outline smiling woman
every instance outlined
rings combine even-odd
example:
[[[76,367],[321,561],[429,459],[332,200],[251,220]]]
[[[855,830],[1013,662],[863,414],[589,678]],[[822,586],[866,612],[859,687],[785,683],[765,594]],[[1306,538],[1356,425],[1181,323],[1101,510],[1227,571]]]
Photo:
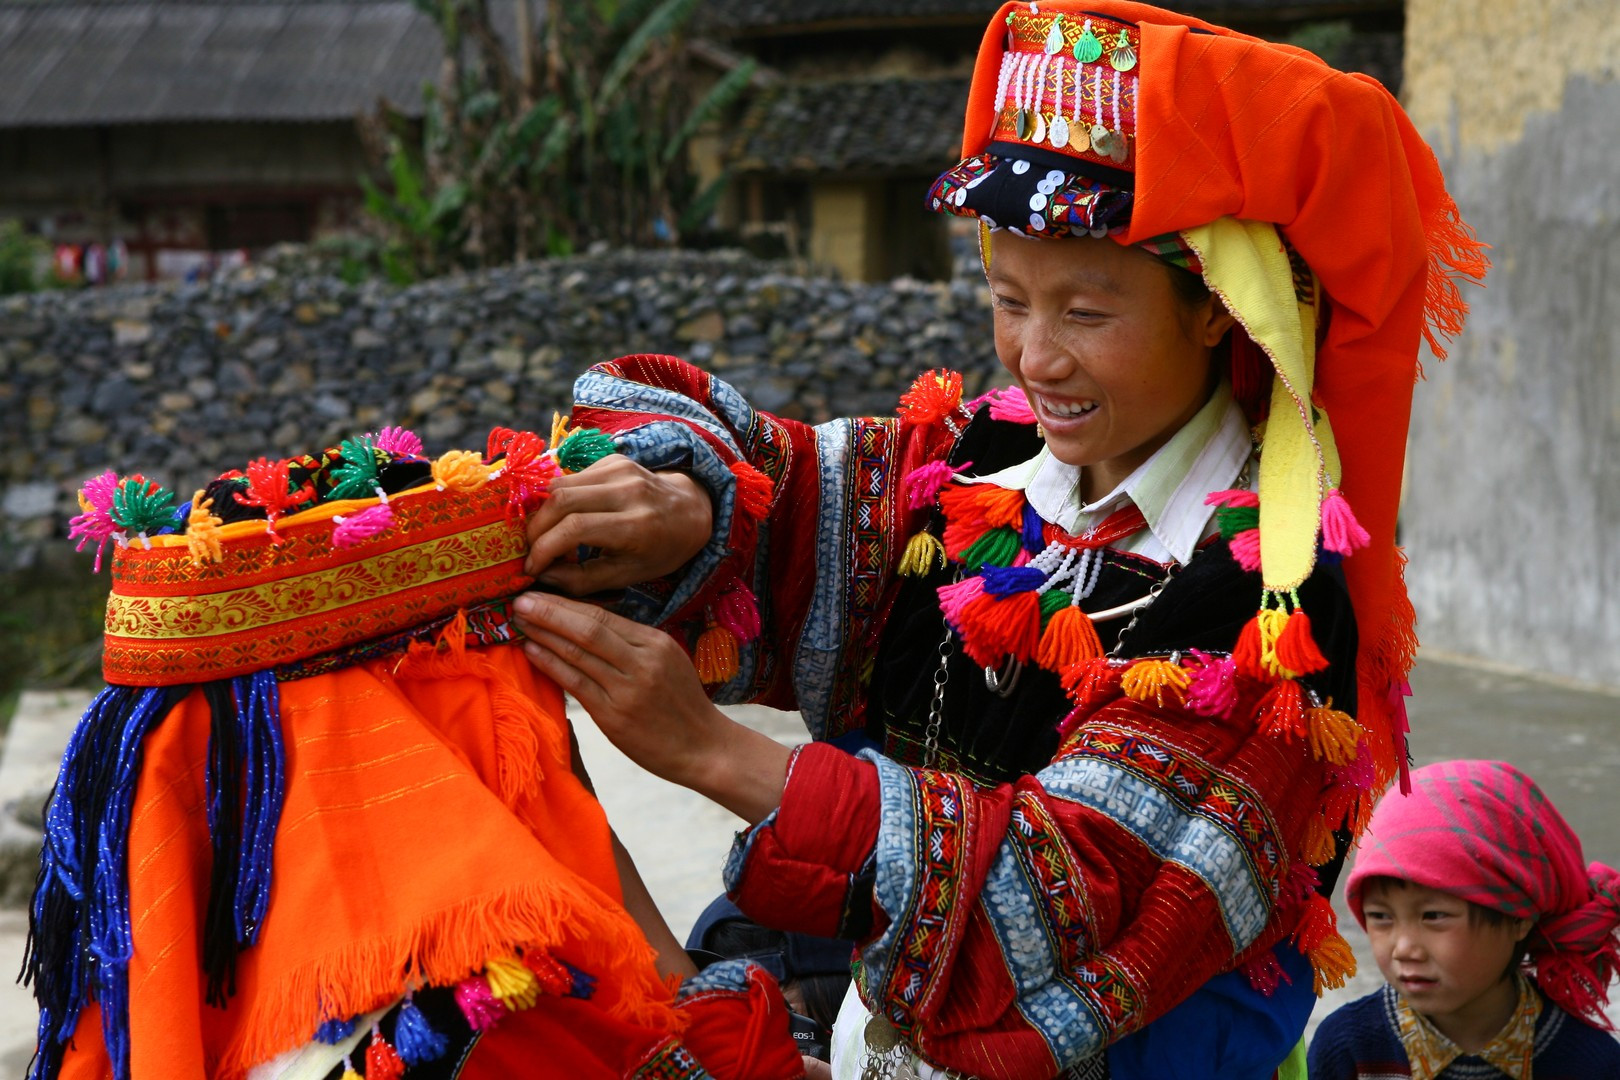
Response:
[[[832,1071],[840,1078],[947,1074],[1006,1080],[1106,1076],[1269,1080],[1297,1050],[1314,991],[1340,983],[1353,963],[1328,903],[1343,851],[1404,759],[1403,686],[1415,644],[1393,536],[1406,422],[1421,340],[1458,329],[1464,311],[1453,274],[1480,276],[1486,266],[1427,149],[1384,89],[1299,51],[1127,0],[1004,4],[984,33],[965,117],[962,159],[928,189],[931,209],[977,219],[994,304],[995,349],[1019,386],[964,402],[960,375],[925,371],[890,418],[848,418],[812,428],[754,410],[732,387],[670,356],[629,356],[596,366],[576,383],[575,419],[611,431],[624,458],[568,478],[576,513],[556,504],[531,522],[531,565],[565,590],[585,584],[566,554],[592,545],[589,588],[626,587],[619,617],[553,595],[522,605],[530,659],[582,702],[605,733],[647,769],[708,795],[749,821],[724,869],[730,898],[762,925],[851,942],[854,980],[833,1032]],[[801,711],[813,741],[789,754],[719,714],[698,684],[718,701],[753,700]],[[696,673],[651,628],[653,622],[690,649]],[[646,551],[659,552],[659,579],[648,581]]]

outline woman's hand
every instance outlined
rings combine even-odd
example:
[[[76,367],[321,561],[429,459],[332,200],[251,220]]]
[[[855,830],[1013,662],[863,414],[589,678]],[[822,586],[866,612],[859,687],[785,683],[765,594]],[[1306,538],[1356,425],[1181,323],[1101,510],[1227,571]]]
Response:
[[[548,496],[528,521],[526,532],[530,547],[524,570],[544,585],[575,595],[629,586],[667,575],[691,560],[709,540],[712,530],[713,508],[707,491],[689,475],[679,472],[652,472],[615,453],[574,474],[553,479]],[[582,546],[599,550],[600,554],[585,562],[575,561],[574,553]]]
[[[526,593],[513,602],[519,627],[529,640],[523,646],[530,661],[582,705],[607,738],[636,763],[656,775],[699,792],[754,824],[780,804],[790,750],[764,735],[731,721],[708,700],[688,655],[669,635],[585,603],[542,593]]]

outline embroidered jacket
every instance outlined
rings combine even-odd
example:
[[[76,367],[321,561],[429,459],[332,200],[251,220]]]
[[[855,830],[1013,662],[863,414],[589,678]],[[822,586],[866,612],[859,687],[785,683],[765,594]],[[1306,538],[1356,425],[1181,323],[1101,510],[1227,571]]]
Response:
[[[931,1061],[984,1078],[1055,1076],[1166,1014],[1211,979],[1249,963],[1274,985],[1283,975],[1269,951],[1290,934],[1330,978],[1340,945],[1303,850],[1336,874],[1335,821],[1322,808],[1336,777],[1305,736],[1260,735],[1257,719],[1273,686],[1235,678],[1224,706],[1199,716],[1182,703],[1185,678],[1147,694],[1127,694],[1129,663],[1095,663],[1069,680],[1069,697],[1049,673],[1029,669],[1013,696],[986,704],[983,674],[959,655],[951,659],[938,750],[949,770],[917,768],[943,623],[931,586],[946,578],[903,585],[897,572],[906,538],[929,523],[929,508],[908,506],[900,478],[947,453],[981,475],[1034,454],[1030,431],[947,406],[915,421],[846,418],[813,428],[752,410],[728,385],[671,357],[633,356],[596,366],[576,383],[576,420],[614,433],[622,451],[651,467],[687,467],[715,496],[715,538],[678,580],[628,597],[630,612],[696,639],[743,587],[759,596],[760,636],[739,646],[736,673],[714,696],[801,710],[817,742],[796,753],[781,807],[741,837],[726,867],[727,887],[744,911],[772,926],[859,941],[861,995]],[[1187,650],[1231,653],[1253,610],[1255,583],[1218,540],[1206,544],[1132,628],[1124,652],[1173,669]],[[1353,709],[1355,625],[1336,568],[1324,568],[1305,585],[1318,643],[1333,663],[1309,688]],[[1113,555],[1097,595],[1103,605],[1134,598],[1154,580],[1139,556]],[[765,474],[772,493],[762,521],[744,513],[739,461]],[[823,742],[864,728],[888,750],[853,756]],[[1268,1076],[1296,1037],[1296,1033],[1255,1074]],[[1105,626],[1111,645],[1126,619]]]

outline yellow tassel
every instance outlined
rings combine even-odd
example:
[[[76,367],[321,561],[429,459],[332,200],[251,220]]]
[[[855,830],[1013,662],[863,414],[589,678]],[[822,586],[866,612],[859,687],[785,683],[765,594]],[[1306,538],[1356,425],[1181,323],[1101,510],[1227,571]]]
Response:
[[[550,433],[549,446],[554,449],[564,440],[569,432],[569,418],[560,413],[554,411],[552,424]]]
[[[215,563],[222,562],[222,543],[218,535],[219,530],[223,523],[221,519],[211,513],[213,499],[204,499],[204,490],[197,490],[193,496],[186,532],[186,540],[193,564],[200,566],[210,560]]]
[[[489,482],[491,468],[483,462],[481,455],[474,451],[450,450],[434,461],[431,468],[433,478],[439,490],[451,489],[462,492],[476,491]]]
[[[1312,866],[1321,866],[1331,861],[1336,852],[1337,844],[1331,828],[1321,813],[1315,813],[1309,819],[1302,845],[1302,854],[1306,862]]]
[[[1121,682],[1121,687],[1128,696],[1142,702],[1151,702],[1159,706],[1182,704],[1184,692],[1190,682],[1191,675],[1179,665],[1163,659],[1151,659],[1137,662],[1126,671]]]
[[[354,1069],[352,1065],[347,1063],[342,1075],[341,1080],[363,1080],[362,1076]]]
[[[1307,711],[1309,725],[1309,743],[1314,757],[1338,765],[1346,765],[1355,761],[1362,730],[1355,720],[1345,713],[1332,708],[1330,700],[1326,705],[1312,708]]]
[[[730,630],[717,625],[710,625],[699,638],[694,659],[700,679],[704,684],[713,685],[727,683],[738,675],[740,668],[737,640]]]
[[[1286,625],[1288,617],[1287,612],[1269,607],[1257,613],[1256,620],[1260,633],[1261,659],[1263,666],[1274,676],[1281,679],[1293,679],[1298,674],[1288,670],[1278,662],[1276,651],[1277,643]]]
[[[492,993],[511,1012],[530,1008],[537,1002],[540,992],[539,983],[534,973],[517,958],[498,958],[488,961],[484,974]]]
[[[926,575],[935,565],[944,566],[946,559],[943,546],[939,539],[927,531],[921,531],[910,538],[903,553],[898,570],[901,575],[919,577]]]
[[[1325,938],[1309,957],[1313,970],[1313,988],[1316,995],[1321,996],[1325,990],[1342,988],[1357,971],[1357,963],[1351,948],[1344,938],[1335,931]]]

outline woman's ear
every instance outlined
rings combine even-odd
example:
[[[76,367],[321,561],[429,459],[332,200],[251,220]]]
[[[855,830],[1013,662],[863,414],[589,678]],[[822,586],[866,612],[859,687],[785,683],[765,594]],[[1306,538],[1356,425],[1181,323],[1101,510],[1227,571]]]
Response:
[[[1200,314],[1197,330],[1199,340],[1207,347],[1214,347],[1222,340],[1235,323],[1235,319],[1218,296],[1211,292],[1208,302],[1207,310]]]

